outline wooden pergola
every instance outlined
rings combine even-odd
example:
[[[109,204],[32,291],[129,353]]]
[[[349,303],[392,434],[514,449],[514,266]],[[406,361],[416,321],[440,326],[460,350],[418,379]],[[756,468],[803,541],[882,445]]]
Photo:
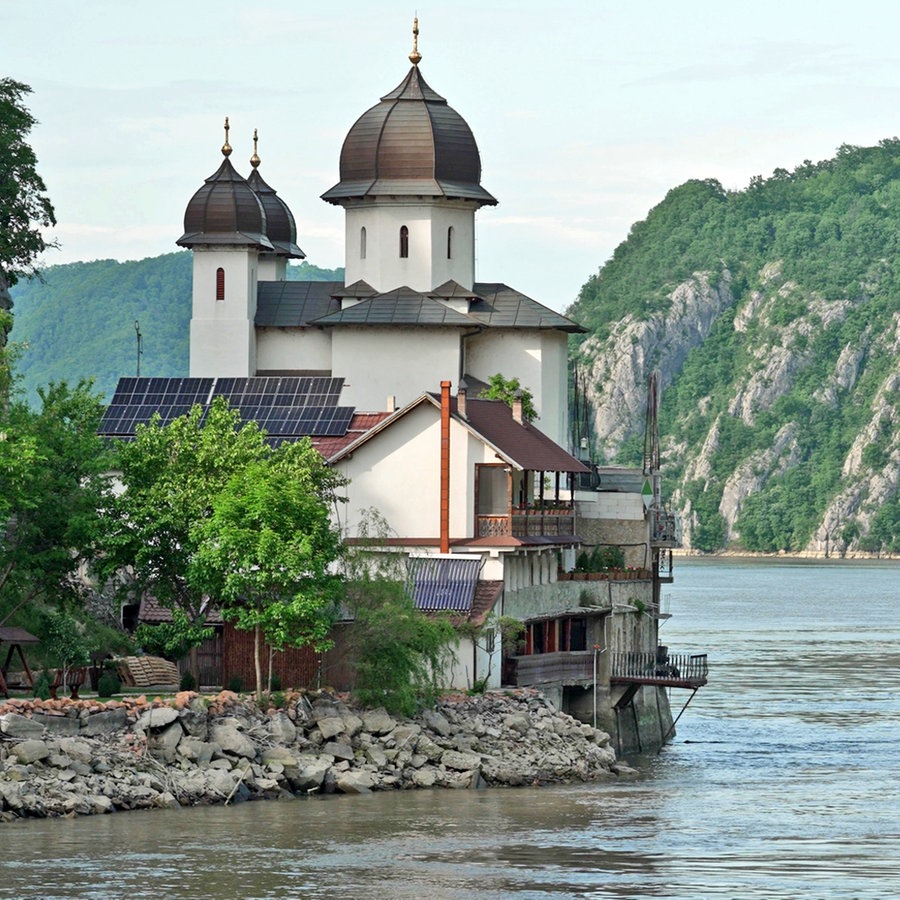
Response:
[[[33,687],[34,679],[23,650],[23,645],[39,643],[39,639],[22,628],[16,627],[0,627],[0,654],[2,654],[2,644],[9,644],[4,664],[0,670],[0,693],[7,698],[9,694],[7,679],[7,672],[14,656],[17,652],[21,661],[25,675],[29,683]]]

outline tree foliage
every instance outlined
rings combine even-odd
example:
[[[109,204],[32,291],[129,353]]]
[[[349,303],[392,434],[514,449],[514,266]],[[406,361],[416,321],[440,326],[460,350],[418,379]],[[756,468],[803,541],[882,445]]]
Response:
[[[0,624],[30,607],[54,606],[81,600],[85,585],[77,576],[80,565],[92,556],[100,531],[100,511],[107,499],[109,459],[96,432],[102,412],[102,405],[87,382],[71,388],[64,384],[52,384],[39,392],[40,409],[35,410],[14,398],[0,414],[0,620]]]
[[[488,385],[479,395],[480,399],[495,400],[500,400],[512,408],[514,402],[521,401],[523,418],[529,422],[534,421],[538,416],[537,410],[534,404],[533,393],[528,389],[523,387],[517,377],[507,379],[500,373],[496,373],[489,378]]]
[[[237,628],[255,633],[256,696],[261,699],[263,687],[261,651],[262,637],[273,648],[310,645],[321,651],[329,645],[329,631],[337,617],[341,580],[332,567],[341,550],[341,536],[330,519],[329,506],[343,477],[326,464],[308,440],[285,446],[235,472],[213,499],[212,512],[199,528],[200,541],[188,572],[188,580],[215,598],[224,618],[233,620]]]
[[[40,229],[55,225],[54,211],[46,192],[46,186],[36,170],[37,158],[27,139],[37,121],[23,103],[32,90],[29,86],[6,77],[0,80],[0,295],[5,285],[14,285],[21,276],[34,273],[34,261],[48,247]]]

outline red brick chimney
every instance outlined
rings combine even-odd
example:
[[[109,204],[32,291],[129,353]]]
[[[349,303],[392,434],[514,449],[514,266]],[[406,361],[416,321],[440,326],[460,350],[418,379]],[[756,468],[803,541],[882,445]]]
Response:
[[[440,553],[449,553],[449,512],[450,476],[450,381],[441,381],[441,426],[440,449]]]
[[[516,423],[523,424],[524,420],[523,415],[523,407],[522,394],[520,391],[516,391],[513,398],[512,407],[512,417]]]

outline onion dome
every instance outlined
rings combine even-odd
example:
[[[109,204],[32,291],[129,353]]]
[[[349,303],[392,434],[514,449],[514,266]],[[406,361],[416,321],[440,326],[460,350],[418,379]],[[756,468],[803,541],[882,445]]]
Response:
[[[253,170],[246,181],[257,195],[265,211],[267,226],[266,235],[275,249],[276,255],[291,258],[305,259],[305,254],[296,244],[297,231],[294,218],[287,204],[279,197],[274,189],[265,182],[259,172],[260,159],[257,153],[257,132],[255,128],[253,137],[254,151],[250,161]]]
[[[267,235],[266,212],[258,195],[248,183],[234,168],[228,159],[232,149],[228,141],[229,124],[226,117],[225,124],[226,141],[222,148],[224,159],[220,167],[191,198],[185,211],[184,222],[185,233],[176,242],[179,246],[190,247],[197,245],[244,245],[270,251],[275,250]]]
[[[425,82],[418,65],[420,58],[416,42],[410,57],[412,68],[398,87],[381,98],[380,102],[362,115],[351,128],[343,144],[340,160],[340,182],[322,195],[322,199],[339,205],[344,201],[390,195],[437,197],[473,200],[480,205],[497,205],[497,200],[480,185],[481,161],[475,138],[467,123],[448,103]],[[413,34],[418,37],[417,21]]]

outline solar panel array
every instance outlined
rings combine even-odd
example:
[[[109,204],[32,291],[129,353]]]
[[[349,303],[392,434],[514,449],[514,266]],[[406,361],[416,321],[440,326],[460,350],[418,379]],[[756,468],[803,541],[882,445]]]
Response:
[[[122,378],[98,430],[101,435],[122,438],[133,437],[137,425],[147,425],[158,413],[161,425],[166,425],[198,404],[206,411],[216,398],[223,397],[239,412],[243,422],[256,421],[275,443],[307,436],[344,436],[354,413],[354,407],[337,406],[343,385],[343,378],[302,376],[274,377],[243,378]]]

